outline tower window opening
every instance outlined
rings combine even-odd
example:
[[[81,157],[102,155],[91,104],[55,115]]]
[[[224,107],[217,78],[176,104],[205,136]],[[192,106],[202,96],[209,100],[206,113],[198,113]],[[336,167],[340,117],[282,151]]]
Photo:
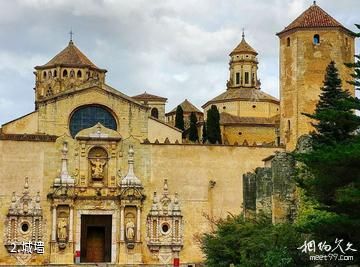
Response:
[[[315,34],[313,38],[313,43],[316,44],[320,44],[320,38],[319,34]]]
[[[57,70],[54,70],[54,77],[57,77]]]
[[[249,72],[245,72],[245,84],[248,84],[249,82]]]
[[[68,73],[66,69],[63,71],[63,77],[67,77],[68,75]]]
[[[47,75],[46,71],[44,71],[43,74],[43,78],[46,79]]]
[[[288,37],[287,40],[287,46],[290,47],[290,37]]]
[[[152,108],[151,111],[151,116],[155,118],[158,118],[159,114],[158,116],[158,109],[156,108]]]
[[[287,125],[288,123],[288,128],[287,126],[288,130],[287,128],[288,132],[290,132],[291,126],[290,120],[288,120]]]
[[[239,84],[240,82],[240,73],[236,73],[236,84]]]
[[[345,45],[348,46],[348,38],[345,38]]]
[[[78,70],[77,73],[77,77],[80,78],[82,77],[82,74],[80,70]]]

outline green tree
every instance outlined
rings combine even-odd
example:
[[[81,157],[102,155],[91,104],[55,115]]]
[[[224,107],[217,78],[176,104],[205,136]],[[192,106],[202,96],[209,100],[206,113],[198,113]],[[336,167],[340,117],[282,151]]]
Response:
[[[216,105],[212,105],[210,109],[207,112],[207,119],[206,123],[207,127],[206,132],[207,130],[207,138],[211,144],[219,143],[220,145],[221,141],[220,121],[220,115]]]
[[[206,127],[207,129],[206,123],[204,120],[203,124],[202,133],[202,143],[205,143],[207,140],[207,132]]]
[[[175,127],[183,131],[184,131],[185,127],[184,129],[184,119],[183,110],[181,106],[179,105],[178,105],[176,110],[175,119]]]
[[[313,115],[305,114],[315,120],[314,124],[316,131],[311,134],[313,142],[313,149],[305,153],[295,155],[302,164],[299,173],[298,182],[304,193],[303,201],[309,208],[304,212],[300,212],[299,220],[302,230],[312,234],[315,239],[333,244],[336,238],[344,240],[344,247],[348,241],[357,246],[360,239],[360,193],[360,136],[355,130],[359,129],[360,120],[354,111],[360,109],[359,99],[351,96],[348,92],[341,90],[341,84],[335,64],[331,62],[327,69],[321,95],[320,100]],[[354,257],[355,261],[359,263],[359,257]]]
[[[354,70],[354,74],[353,72],[352,76],[354,79],[353,81],[349,81],[347,82],[353,85],[358,89],[356,90],[360,90],[360,53],[359,55],[355,55],[355,63],[346,63],[345,65],[350,68],[353,68]],[[360,31],[360,26],[359,24],[355,24],[355,25]],[[360,32],[356,34],[356,37],[360,37]]]
[[[191,112],[190,119],[189,140],[194,142],[199,140],[197,125],[197,118],[195,113],[193,112]]]
[[[316,131],[311,134],[314,142],[314,146],[323,145],[333,145],[348,139],[354,137],[354,131],[360,127],[360,117],[355,114],[354,109],[359,109],[359,100],[351,96],[349,92],[342,89],[341,86],[341,81],[335,63],[332,61],[327,67],[325,76],[324,85],[321,89],[320,99],[316,107],[314,114],[303,114],[316,121],[312,124]]]
[[[283,224],[273,225],[270,218],[262,214],[259,214],[253,219],[245,221],[242,215],[234,216],[228,216],[228,218],[214,222],[216,228],[213,232],[204,234],[201,239],[201,246],[203,251],[206,256],[206,264],[210,267],[227,267],[232,263],[236,266],[244,266],[249,267],[254,266],[267,266],[271,267],[290,266],[306,266],[305,260],[296,248],[303,244],[303,238],[291,224]]]

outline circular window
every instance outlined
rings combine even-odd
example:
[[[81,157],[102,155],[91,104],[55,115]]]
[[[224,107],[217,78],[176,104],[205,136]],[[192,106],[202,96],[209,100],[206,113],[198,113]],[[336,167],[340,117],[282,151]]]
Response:
[[[85,106],[77,109],[73,114],[70,120],[70,124],[69,126],[71,135],[73,137],[80,131],[84,129],[92,127],[99,122],[104,126],[111,129],[115,130],[117,129],[117,125],[116,121],[114,117],[108,110],[103,107],[99,106]]]
[[[256,108],[256,105],[253,105],[252,108]]]
[[[29,231],[29,226],[28,222],[23,222],[21,225],[21,230],[25,233]]]
[[[163,223],[161,227],[162,232],[165,234],[166,234],[170,231],[170,227],[168,223]]]

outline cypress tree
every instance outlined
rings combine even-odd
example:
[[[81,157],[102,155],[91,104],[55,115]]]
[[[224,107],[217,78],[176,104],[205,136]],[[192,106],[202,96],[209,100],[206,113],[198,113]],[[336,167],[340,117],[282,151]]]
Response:
[[[220,121],[220,115],[216,105],[212,105],[210,109],[207,112],[207,123],[206,121],[207,129],[207,139],[208,139],[210,143],[214,144],[218,142],[220,145],[221,141]]]
[[[205,143],[207,140],[207,132],[206,127],[207,129],[206,123],[204,120],[203,124],[202,133],[202,143]]]
[[[181,106],[179,105],[178,105],[176,110],[175,121],[175,127],[183,131],[184,131],[184,119],[183,110]]]
[[[199,140],[198,132],[197,127],[197,118],[194,112],[191,112],[190,119],[189,139],[189,140],[194,142]]]

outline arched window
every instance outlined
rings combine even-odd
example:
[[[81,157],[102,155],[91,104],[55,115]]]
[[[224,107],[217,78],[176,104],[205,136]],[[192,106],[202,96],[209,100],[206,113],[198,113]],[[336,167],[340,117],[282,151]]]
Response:
[[[63,71],[63,77],[67,77],[68,75],[68,73],[66,69]]]
[[[81,78],[82,77],[82,73],[79,69],[77,72],[77,78]]]
[[[84,129],[92,127],[99,122],[104,126],[113,130],[117,130],[117,125],[116,121],[114,117],[105,107],[92,105],[90,106],[84,106],[79,108],[73,113],[71,117],[69,126],[71,135],[73,137],[80,131]]]
[[[57,77],[57,70],[54,70],[54,77]]]
[[[158,109],[156,108],[152,108],[151,111],[151,116],[155,118],[158,118]]]
[[[289,48],[290,44],[290,37],[288,37],[287,40],[287,45]]]
[[[316,44],[320,44],[320,38],[319,34],[315,34],[313,38],[313,43]]]
[[[43,74],[43,78],[46,79],[47,75],[46,71],[44,71]]]

